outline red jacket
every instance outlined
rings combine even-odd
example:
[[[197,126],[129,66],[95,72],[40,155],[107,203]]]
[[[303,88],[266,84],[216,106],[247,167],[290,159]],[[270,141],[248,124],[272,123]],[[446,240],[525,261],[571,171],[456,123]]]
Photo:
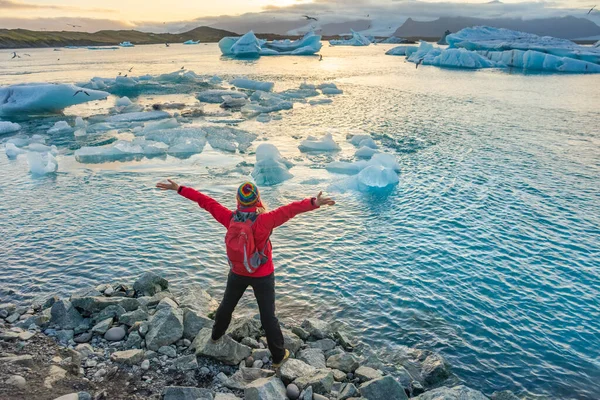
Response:
[[[307,199],[291,203],[285,206],[280,207],[272,211],[260,214],[252,226],[255,241],[257,249],[262,249],[267,245],[265,254],[268,258],[267,262],[259,267],[253,274],[249,274],[244,268],[233,268],[232,272],[239,275],[254,277],[262,277],[270,275],[274,272],[274,267],[272,259],[272,248],[271,243],[266,244],[273,230],[273,229],[280,226],[298,214],[319,208],[315,203],[315,199]],[[191,188],[187,187],[181,186],[178,193],[192,201],[197,202],[199,206],[207,211],[220,223],[226,228],[228,228],[233,216],[233,212],[210,197]],[[256,212],[256,207],[243,209],[244,212]]]

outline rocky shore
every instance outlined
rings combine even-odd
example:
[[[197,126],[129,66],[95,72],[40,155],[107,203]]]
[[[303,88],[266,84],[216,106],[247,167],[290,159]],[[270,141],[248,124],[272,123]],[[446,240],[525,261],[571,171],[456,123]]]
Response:
[[[407,348],[399,365],[383,370],[379,362],[361,356],[359,343],[342,331],[321,320],[307,319],[299,323],[288,321],[282,324],[286,347],[293,356],[276,372],[257,316],[234,319],[227,334],[216,343],[209,341],[213,314],[219,304],[204,290],[194,284],[175,296],[166,280],[148,271],[132,284],[104,284],[75,292],[67,300],[53,296],[26,306],[4,303],[0,307],[0,399],[48,399],[73,400],[96,399],[235,400],[346,400],[357,399],[380,400],[401,400],[412,398],[419,400],[518,400],[511,392],[497,392],[489,396],[463,385],[447,385],[456,382],[445,359],[433,352]]]

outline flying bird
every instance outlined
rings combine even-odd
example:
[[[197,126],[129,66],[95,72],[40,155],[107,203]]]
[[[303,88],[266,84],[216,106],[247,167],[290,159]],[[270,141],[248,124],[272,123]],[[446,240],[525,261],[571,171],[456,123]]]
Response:
[[[595,5],[588,11],[587,15],[588,15],[595,9],[596,5]]]
[[[418,67],[423,61],[423,59],[419,59],[417,63],[416,64],[416,69],[418,69]]]
[[[18,58],[22,58],[15,52],[13,52],[13,57],[10,59]]]
[[[303,15],[303,17],[307,20],[311,20],[318,21],[318,19],[317,18],[306,15]]]
[[[31,55],[26,53],[22,54],[25,56],[31,57]]]
[[[170,45],[168,42],[166,43],[165,44],[166,47],[170,47]]]
[[[84,93],[85,95],[90,96],[90,95],[87,91],[83,90],[79,89],[81,90],[76,91],[74,95],[73,96],[73,97],[80,93]]]
[[[132,72],[132,71],[134,67],[132,67],[127,71],[131,72]]]
[[[183,66],[182,65],[181,70],[184,70],[186,68]]]

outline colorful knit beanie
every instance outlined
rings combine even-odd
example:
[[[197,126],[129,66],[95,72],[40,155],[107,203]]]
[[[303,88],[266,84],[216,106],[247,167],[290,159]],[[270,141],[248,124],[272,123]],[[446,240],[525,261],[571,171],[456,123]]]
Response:
[[[256,206],[260,206],[260,196],[259,191],[255,184],[248,182],[244,182],[239,188],[237,194],[237,200],[238,206],[242,208],[246,208]]]

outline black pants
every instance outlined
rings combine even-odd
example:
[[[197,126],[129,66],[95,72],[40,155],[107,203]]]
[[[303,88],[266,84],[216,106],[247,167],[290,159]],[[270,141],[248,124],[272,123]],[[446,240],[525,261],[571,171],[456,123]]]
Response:
[[[215,322],[212,332],[212,337],[214,341],[224,335],[231,321],[232,314],[238,302],[248,286],[252,286],[259,307],[261,322],[266,334],[269,349],[272,355],[274,363],[279,363],[283,358],[285,353],[284,346],[284,339],[279,324],[279,322],[275,315],[275,280],[274,273],[265,277],[255,278],[238,275],[230,272],[228,278],[227,284],[223,299],[215,315]]]

